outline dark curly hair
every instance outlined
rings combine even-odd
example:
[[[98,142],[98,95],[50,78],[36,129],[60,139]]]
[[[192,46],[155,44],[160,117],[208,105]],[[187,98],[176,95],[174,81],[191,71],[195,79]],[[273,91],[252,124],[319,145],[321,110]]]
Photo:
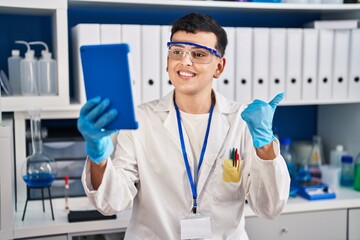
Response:
[[[190,13],[178,19],[172,24],[171,35],[170,40],[176,32],[180,31],[184,31],[189,33],[206,32],[211,32],[215,34],[217,38],[217,43],[215,47],[220,53],[224,57],[226,47],[228,42],[227,35],[225,31],[212,17],[207,15],[194,13]]]

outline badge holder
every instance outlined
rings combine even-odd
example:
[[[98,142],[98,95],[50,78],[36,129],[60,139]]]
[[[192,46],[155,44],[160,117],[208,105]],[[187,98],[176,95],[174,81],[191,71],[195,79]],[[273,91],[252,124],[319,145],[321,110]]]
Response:
[[[212,237],[211,222],[211,218],[210,214],[206,213],[190,213],[186,214],[179,214],[179,218],[181,230],[181,239],[197,239],[210,238]]]

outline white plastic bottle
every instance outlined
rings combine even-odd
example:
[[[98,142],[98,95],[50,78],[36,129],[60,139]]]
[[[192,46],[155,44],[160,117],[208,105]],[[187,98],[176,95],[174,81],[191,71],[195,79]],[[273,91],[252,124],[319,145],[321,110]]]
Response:
[[[41,53],[41,57],[39,60],[39,81],[38,79],[39,93],[41,95],[57,95],[58,88],[57,77],[57,66],[56,61],[52,58],[52,54],[49,52],[47,44],[43,42],[39,41],[34,41],[36,42],[29,42],[30,45],[42,45],[46,48]]]
[[[27,51],[25,54],[25,58],[20,62],[21,86],[21,91],[22,95],[38,95],[38,88],[37,84],[38,74],[38,60],[35,59],[34,54],[34,50],[30,50],[30,46],[27,42],[23,41],[15,41],[15,43],[27,45]]]
[[[21,57],[20,56],[20,51],[15,49],[11,51],[11,55],[8,59],[8,64],[9,82],[11,87],[14,95],[20,95],[21,93],[21,80],[20,67],[20,63],[23,58]]]
[[[330,165],[334,166],[335,167],[341,167],[342,163],[341,164],[341,159],[343,155],[346,155],[346,151],[345,153],[343,145],[337,145],[335,149],[330,152]]]

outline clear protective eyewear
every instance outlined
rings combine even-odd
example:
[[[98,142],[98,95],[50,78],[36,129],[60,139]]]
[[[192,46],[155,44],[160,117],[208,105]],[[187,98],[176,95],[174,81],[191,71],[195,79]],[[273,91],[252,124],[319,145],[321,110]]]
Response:
[[[168,41],[167,46],[169,48],[168,53],[169,58],[176,60],[182,60],[183,58],[188,53],[192,62],[194,63],[205,64],[211,63],[214,55],[220,58],[221,54],[216,50],[205,46],[189,42],[169,42]],[[188,50],[186,46],[191,46],[194,48],[189,49]]]

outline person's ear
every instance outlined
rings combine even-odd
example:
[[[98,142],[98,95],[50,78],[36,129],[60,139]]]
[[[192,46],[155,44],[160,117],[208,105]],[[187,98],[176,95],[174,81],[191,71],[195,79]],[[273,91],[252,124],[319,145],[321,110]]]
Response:
[[[221,74],[219,69],[217,69],[214,74],[213,77],[215,78],[219,78]]]
[[[217,64],[217,67],[214,74],[213,73],[213,78],[219,78],[224,70],[225,65],[226,63],[226,59],[223,57],[222,57]]]

